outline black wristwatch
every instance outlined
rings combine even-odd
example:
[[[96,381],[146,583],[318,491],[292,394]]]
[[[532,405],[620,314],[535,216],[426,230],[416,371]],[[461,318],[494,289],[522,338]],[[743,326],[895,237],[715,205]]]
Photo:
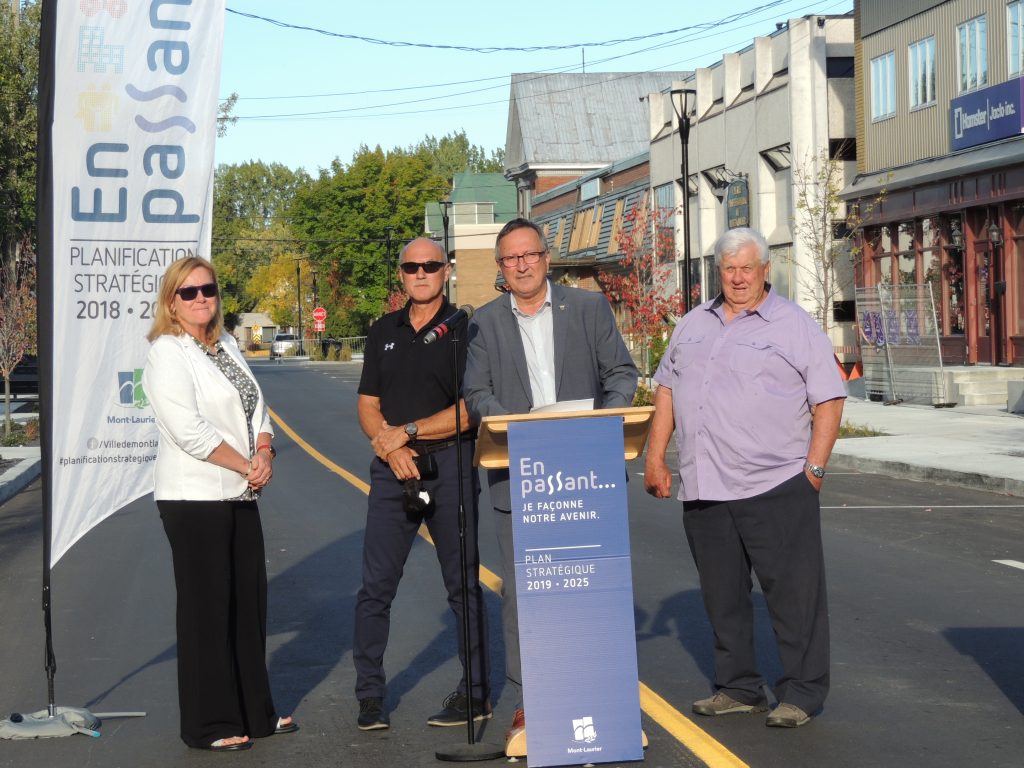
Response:
[[[418,430],[417,426],[415,422],[410,422],[405,425],[404,429],[410,440],[414,440],[417,436]]]

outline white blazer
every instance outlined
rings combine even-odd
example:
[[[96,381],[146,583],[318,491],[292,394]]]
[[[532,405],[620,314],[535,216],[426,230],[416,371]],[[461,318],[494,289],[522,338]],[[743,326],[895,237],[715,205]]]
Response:
[[[143,389],[153,408],[160,434],[155,467],[155,500],[220,500],[234,498],[242,494],[247,486],[244,476],[206,461],[207,457],[224,441],[245,457],[250,457],[247,423],[238,390],[188,335],[176,336],[167,334],[156,338],[149,351],[142,378]],[[254,440],[260,432],[274,434],[261,390],[252,422]],[[233,337],[225,333],[220,338],[224,350],[233,357],[245,373],[255,380]]]

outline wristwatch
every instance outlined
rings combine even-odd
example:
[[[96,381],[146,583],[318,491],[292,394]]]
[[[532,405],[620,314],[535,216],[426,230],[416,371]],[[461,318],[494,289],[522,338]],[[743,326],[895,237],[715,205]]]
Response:
[[[826,472],[825,468],[811,463],[809,462],[805,462],[804,468],[808,471],[815,477],[819,479],[823,478],[825,476]]]
[[[418,434],[418,430],[417,426],[415,422],[410,422],[405,425],[404,429],[410,440],[414,440]]]

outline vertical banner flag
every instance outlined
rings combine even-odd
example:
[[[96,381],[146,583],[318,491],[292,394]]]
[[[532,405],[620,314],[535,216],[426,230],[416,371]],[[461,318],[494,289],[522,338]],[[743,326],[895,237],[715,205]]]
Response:
[[[225,0],[60,1],[57,8],[52,138],[53,244],[52,506],[51,565],[91,528],[120,507],[150,491],[157,440],[155,421],[140,383],[160,278],[171,261],[194,255],[210,257],[213,163]]]
[[[509,423],[508,436],[515,569],[525,711],[529,712],[528,759],[530,767],[643,760],[630,553],[622,417],[593,417]]]

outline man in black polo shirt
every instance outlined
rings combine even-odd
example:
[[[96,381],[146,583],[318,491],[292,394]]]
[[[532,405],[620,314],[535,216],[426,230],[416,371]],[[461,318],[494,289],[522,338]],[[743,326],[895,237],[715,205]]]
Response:
[[[370,440],[376,456],[371,465],[371,483],[363,551],[362,587],[357,596],[353,646],[360,730],[388,729],[383,661],[390,625],[390,608],[419,525],[425,522],[433,540],[451,607],[461,627],[462,613],[455,413],[456,393],[450,345],[445,341],[428,345],[423,342],[424,335],[456,310],[441,294],[450,271],[444,251],[434,241],[420,238],[407,244],[400,257],[400,278],[409,299],[404,308],[381,317],[369,330],[359,391],[358,412],[361,427]],[[491,718],[488,681],[486,614],[478,578],[477,532],[479,480],[471,463],[474,445],[467,411],[460,400],[466,527],[470,638],[473,666],[472,712],[475,720]],[[442,710],[427,721],[437,726],[466,725],[468,713],[465,673],[456,690],[445,700]],[[459,653],[465,672],[463,633],[458,631]],[[465,367],[465,347],[460,344],[458,358],[460,373]]]

